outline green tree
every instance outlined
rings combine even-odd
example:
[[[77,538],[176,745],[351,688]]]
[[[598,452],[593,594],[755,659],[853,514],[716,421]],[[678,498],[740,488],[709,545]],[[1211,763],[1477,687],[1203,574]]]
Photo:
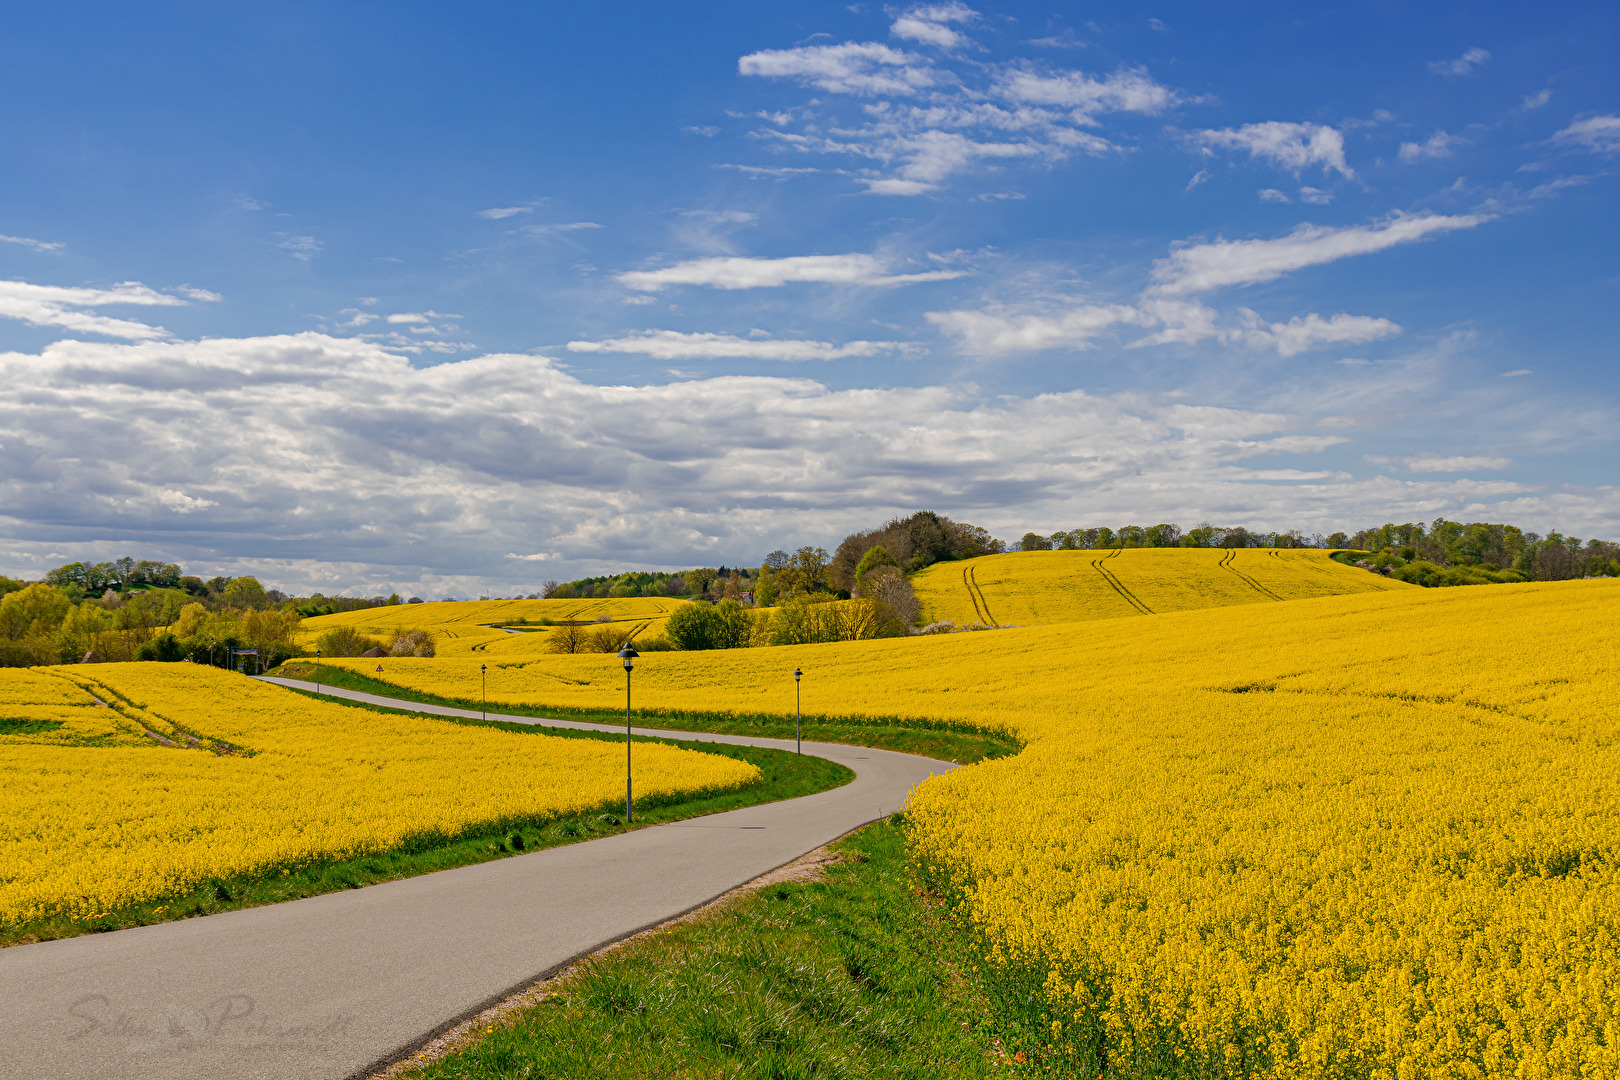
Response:
[[[243,609],[260,609],[270,605],[264,589],[257,579],[249,576],[231,578],[223,591],[224,604],[228,607]]]
[[[857,565],[854,582],[854,592],[858,595],[867,595],[864,583],[869,573],[881,566],[893,567],[898,573],[900,568],[898,563],[883,546],[877,545],[868,550]]]

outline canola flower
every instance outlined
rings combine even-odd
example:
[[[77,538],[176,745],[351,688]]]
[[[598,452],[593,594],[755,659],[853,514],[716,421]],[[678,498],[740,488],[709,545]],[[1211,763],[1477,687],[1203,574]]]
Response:
[[[320,635],[341,625],[385,642],[409,630],[426,630],[434,636],[438,656],[537,656],[549,651],[547,641],[548,630],[538,620],[593,622],[603,616],[627,636],[643,640],[661,635],[671,613],[687,601],[655,597],[577,599],[454,601],[384,606],[303,619],[296,640],[302,648],[313,648]],[[499,628],[503,625],[516,625],[529,624],[515,634]]]
[[[54,914],[82,918],[189,890],[214,878],[269,875],[323,860],[345,858],[620,805],[623,795],[623,749],[607,743],[499,731],[418,717],[373,713],[311,699],[204,665],[143,663],[0,670],[0,716],[64,717],[63,726],[42,735],[9,735],[0,729],[0,923],[15,924]],[[638,798],[656,800],[734,790],[759,780],[758,768],[745,762],[668,746],[638,747],[635,763]],[[85,714],[70,731],[69,714]]]
[[[914,854],[984,941],[990,969],[1033,977],[1053,1018],[1053,1048],[1077,1069],[1144,1077],[1370,1078],[1620,1076],[1620,581],[1592,580],[1455,590],[1401,589],[973,634],[655,657],[638,666],[638,701],[652,709],[790,713],[793,667],[804,668],[807,714],[953,720],[1015,734],[1028,744],[1021,754],[935,777],[913,793]],[[491,698],[581,707],[612,707],[611,657],[559,656],[490,670]],[[476,665],[446,660],[384,660],[386,680],[431,693],[467,697]]]
[[[1326,551],[1311,549],[1143,549],[1016,552],[957,562],[936,563],[911,579],[927,622],[1027,625],[1091,620],[1369,592],[1404,591],[1415,587],[1333,561]]]

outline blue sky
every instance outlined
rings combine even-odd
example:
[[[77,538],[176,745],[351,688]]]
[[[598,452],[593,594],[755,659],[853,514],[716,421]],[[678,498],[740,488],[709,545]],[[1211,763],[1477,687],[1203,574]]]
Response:
[[[0,572],[32,576],[64,559],[134,554],[306,588],[530,591],[539,580],[610,569],[750,561],[779,544],[821,542],[923,506],[1017,537],[1022,531],[1171,520],[1322,531],[1442,515],[1617,537],[1615,173],[1620,147],[1615,11],[1608,6],[1346,5],[1302,15],[1298,5],[747,5],[215,5],[12,10],[0,40],[0,137]]]

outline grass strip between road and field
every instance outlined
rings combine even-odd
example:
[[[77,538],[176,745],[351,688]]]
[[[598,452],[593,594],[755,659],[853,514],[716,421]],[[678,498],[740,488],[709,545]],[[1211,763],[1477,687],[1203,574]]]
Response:
[[[538,999],[475,1028],[447,1048],[410,1059],[386,1074],[420,1080],[492,1080],[527,1077],[639,1080],[651,1077],[722,1077],[732,1080],[829,1077],[974,1078],[1042,1071],[1042,1048],[1050,1023],[1031,994],[1014,994],[981,972],[982,958],[944,903],[919,880],[907,862],[905,818],[898,814],[831,845],[839,860],[826,868],[823,880],[781,882],[741,893],[680,922],[583,961],[533,994]]]
[[[889,750],[964,764],[1017,754],[1023,745],[1012,737],[953,722],[930,722],[914,718],[805,715],[801,727],[803,739]],[[793,740],[796,732],[792,715],[716,713],[665,709],[635,709],[634,724],[637,729],[689,730],[721,734]],[[319,666],[322,685],[414,702],[477,711],[485,709],[484,702],[431,695],[323,663]],[[503,702],[488,702],[488,711],[506,714],[623,725],[624,711]],[[291,660],[268,674],[293,679],[314,679],[315,664]]]
[[[524,826],[471,832],[455,838],[418,842],[388,851],[313,864],[294,871],[265,876],[236,876],[213,880],[183,894],[139,903],[85,921],[56,916],[0,928],[0,947],[123,929],[315,896],[468,865],[624,832],[623,804],[621,800],[585,814],[533,822]],[[747,788],[708,797],[651,799],[636,802],[634,828],[795,798],[842,786],[855,777],[849,768],[822,758],[779,750],[718,743],[694,744],[638,735],[634,742],[661,743],[747,761],[761,769],[763,780]],[[456,724],[492,727],[521,734],[623,743],[623,735],[537,726],[523,723],[444,717],[323,696],[321,700],[367,711],[404,714]]]

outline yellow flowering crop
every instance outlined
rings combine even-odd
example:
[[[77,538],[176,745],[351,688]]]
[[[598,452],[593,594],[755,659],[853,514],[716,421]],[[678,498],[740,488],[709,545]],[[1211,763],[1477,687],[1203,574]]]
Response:
[[[806,713],[948,719],[1014,733],[1028,743],[1022,754],[933,778],[914,792],[915,850],[986,939],[991,961],[1032,971],[1079,1060],[1107,1046],[1109,1072],[1138,1076],[1380,1077],[1620,1076],[1620,581],[1594,580],[1450,590],[1401,589],[969,634],[758,650],[650,654],[637,664],[637,703],[649,708],[792,713],[792,668],[803,667]],[[623,677],[611,656],[558,656],[489,667],[490,699],[609,708],[622,700]],[[477,666],[460,660],[382,660],[387,681],[447,696],[476,697]],[[1275,592],[1286,583],[1276,575],[1264,564],[1244,571]]]
[[[660,636],[670,613],[687,600],[653,597],[575,599],[455,601],[383,606],[304,619],[296,641],[303,647],[312,649],[320,635],[341,625],[386,642],[399,633],[420,628],[434,634],[438,656],[447,657],[486,655],[505,656],[533,656],[546,652],[546,630],[538,625],[539,619],[593,621],[605,615],[617,628],[641,638]],[[502,624],[518,625],[523,619],[534,628],[527,632],[512,633],[495,628]]]
[[[623,795],[623,749],[609,743],[513,733],[417,717],[373,713],[307,698],[204,665],[143,663],[0,670],[0,717],[50,719],[85,713],[90,719],[40,735],[0,735],[0,921],[11,924],[49,915],[85,916],[188,890],[215,877],[265,874],[318,861],[381,852],[415,842],[615,806]],[[758,770],[748,763],[671,746],[637,747],[634,773],[638,797],[651,799],[732,790],[758,780]]]
[[[1143,549],[1017,552],[957,562],[937,563],[912,578],[926,621],[1025,625],[1090,620],[1366,592],[1409,590],[1416,587],[1335,562],[1317,549]]]

